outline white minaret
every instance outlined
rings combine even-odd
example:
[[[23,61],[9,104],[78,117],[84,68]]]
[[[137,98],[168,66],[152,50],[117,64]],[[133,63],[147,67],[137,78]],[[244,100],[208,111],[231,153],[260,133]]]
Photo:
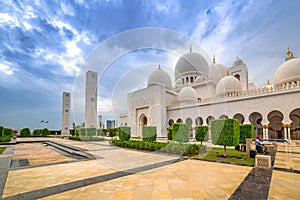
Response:
[[[63,92],[63,96],[62,109],[62,127],[61,136],[63,137],[67,136],[70,136],[70,130],[69,132],[70,124],[70,93],[68,92]]]
[[[98,74],[95,72],[91,71],[87,71],[86,74],[86,79],[85,104],[85,128],[97,128],[96,118],[97,116],[97,99],[98,79]]]

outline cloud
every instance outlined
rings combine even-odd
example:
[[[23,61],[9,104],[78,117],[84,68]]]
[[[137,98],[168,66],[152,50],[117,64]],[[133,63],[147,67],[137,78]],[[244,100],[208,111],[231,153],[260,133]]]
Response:
[[[12,75],[14,72],[11,68],[10,66],[3,64],[0,63],[0,72],[1,70],[4,74],[8,75]],[[10,64],[12,63],[8,63],[6,64]]]

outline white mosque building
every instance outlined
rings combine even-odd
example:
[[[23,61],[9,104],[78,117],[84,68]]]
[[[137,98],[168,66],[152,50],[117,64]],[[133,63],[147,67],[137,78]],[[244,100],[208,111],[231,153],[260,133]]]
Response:
[[[184,122],[189,124],[191,128],[191,138],[196,137],[192,127],[202,125],[210,126],[211,119],[226,118],[236,118],[243,124],[253,123],[255,130],[255,135],[259,135],[265,139],[282,139],[291,140],[300,139],[300,58],[294,57],[292,52],[288,48],[286,61],[280,65],[274,75],[274,84],[267,83],[264,87],[256,87],[253,82],[249,80],[247,65],[239,58],[228,68],[221,64],[215,63],[215,56],[211,65],[209,65],[205,58],[198,53],[194,52],[190,51],[182,56],[177,62],[175,69],[175,85],[173,85],[170,76],[160,66],[149,75],[147,87],[128,94],[127,101],[127,114],[120,114],[120,122],[121,126],[127,126],[131,127],[131,133],[133,137],[141,137],[142,133],[142,125],[157,126],[158,137],[165,138],[167,135],[167,128],[172,127],[173,123],[178,122]]]

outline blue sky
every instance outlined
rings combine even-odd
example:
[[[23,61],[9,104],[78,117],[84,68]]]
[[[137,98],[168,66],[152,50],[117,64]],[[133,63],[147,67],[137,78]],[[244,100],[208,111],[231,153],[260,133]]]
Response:
[[[250,78],[259,86],[264,85],[269,78],[272,83],[274,73],[278,67],[284,60],[287,47],[291,48],[295,56],[300,56],[300,39],[299,12],[300,2],[296,0],[234,1],[138,1],[68,0],[64,1],[56,0],[41,1],[35,0],[2,0],[0,6],[0,125],[15,128],[29,127],[32,129],[42,127],[61,129],[61,114],[62,92],[66,91],[73,92],[81,75],[85,73],[83,65],[97,46],[118,34],[129,30],[148,27],[165,28],[186,35],[202,47],[210,58],[215,54],[218,62],[230,67],[237,56],[243,59],[249,69]],[[166,51],[153,49],[145,50],[136,49],[117,58],[109,65],[100,77],[99,84],[99,101],[98,112],[103,115],[105,119],[112,119],[120,113],[126,111],[126,101],[117,101],[122,98],[126,100],[126,93],[145,86],[147,78],[155,66],[159,63],[173,76],[173,70],[178,57]],[[72,116],[72,121],[79,123],[83,122],[83,117],[79,113],[77,118]],[[41,124],[40,120],[48,120],[49,124]],[[182,46],[182,53],[188,52],[188,45],[184,51]],[[81,102],[73,105],[82,108]],[[101,58],[109,55],[103,54]]]

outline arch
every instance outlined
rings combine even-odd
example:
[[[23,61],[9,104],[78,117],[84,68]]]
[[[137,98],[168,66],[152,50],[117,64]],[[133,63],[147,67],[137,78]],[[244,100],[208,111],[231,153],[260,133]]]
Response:
[[[292,122],[291,125],[290,131],[291,135],[291,139],[296,140],[300,140],[300,108],[298,108],[291,111],[289,116]]]
[[[207,125],[210,126],[210,124],[211,120],[212,120],[216,119],[212,116],[208,116],[206,120]]]
[[[182,123],[183,122],[181,118],[179,118],[175,121],[178,123]]]
[[[148,120],[145,114],[141,114],[143,115],[140,115],[139,120],[139,135],[137,136],[142,137],[142,134],[143,126],[147,126]]]
[[[186,77],[186,83],[189,83],[189,77]]]
[[[190,82],[193,83],[194,79],[194,77],[190,77]]]
[[[257,112],[254,112],[250,114],[249,117],[249,122],[254,125],[254,130],[255,136],[260,136],[262,139],[263,133],[262,125],[261,123],[262,119],[263,119],[261,114]]]
[[[168,123],[170,128],[171,127],[172,127],[174,123],[174,120],[172,119],[170,119]]]
[[[203,119],[201,117],[197,117],[195,120],[195,124],[198,126],[202,126],[203,124]]]
[[[269,129],[268,127],[269,137],[271,139],[284,139],[284,130],[282,121],[284,117],[282,113],[280,111],[274,110],[268,114],[267,118],[269,122]]]
[[[241,75],[237,74],[233,76],[236,78],[240,81],[240,76]]]
[[[241,122],[239,123],[242,124],[244,123],[244,116],[242,114],[238,113],[234,115],[233,118],[237,119]]]
[[[220,116],[219,119],[223,119],[228,118],[228,116],[224,114]]]
[[[190,132],[190,138],[193,138],[193,133],[192,124],[193,122],[191,118],[188,118],[187,117],[186,122],[189,126]]]

